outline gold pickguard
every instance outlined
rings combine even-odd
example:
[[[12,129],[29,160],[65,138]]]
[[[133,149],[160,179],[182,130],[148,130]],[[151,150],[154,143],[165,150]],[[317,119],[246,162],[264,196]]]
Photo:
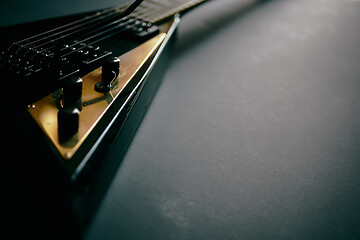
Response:
[[[121,94],[125,87],[129,82],[138,80],[136,74],[142,69],[157,50],[166,37],[166,33],[160,33],[160,34],[120,57],[120,74],[114,81],[111,89],[107,94],[99,93],[94,90],[95,83],[100,82],[102,69],[101,67],[82,77],[83,81],[82,98],[82,109],[79,115],[79,128],[77,133],[69,138],[65,141],[60,141],[58,131],[58,120],[57,116],[59,109],[59,104],[61,93],[60,89],[34,103],[28,106],[28,111],[49,139],[60,155],[64,160],[68,160],[72,158],[76,152],[82,145],[91,132],[114,103]]]

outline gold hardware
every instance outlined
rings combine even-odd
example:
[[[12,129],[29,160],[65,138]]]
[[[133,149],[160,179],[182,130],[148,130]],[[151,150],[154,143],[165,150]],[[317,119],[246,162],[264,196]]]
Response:
[[[129,82],[134,81],[139,81],[139,76],[136,75],[154,55],[166,37],[166,33],[162,33],[120,57],[120,74],[113,82],[110,92],[104,94],[95,91],[94,88],[95,83],[100,82],[102,69],[101,67],[82,77],[83,81],[82,97],[83,107],[79,116],[79,127],[78,132],[65,141],[60,141],[58,133],[58,120],[57,116],[61,102],[61,90],[58,90],[34,103],[29,105],[27,110],[47,136],[57,150],[61,157],[65,160],[70,160],[82,145],[91,132],[96,126],[108,110],[111,105],[115,103],[118,97]]]

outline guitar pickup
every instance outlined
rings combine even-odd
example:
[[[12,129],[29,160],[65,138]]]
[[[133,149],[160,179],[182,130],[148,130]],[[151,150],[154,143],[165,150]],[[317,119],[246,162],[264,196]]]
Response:
[[[104,58],[111,55],[112,53],[113,52],[105,51],[97,51],[91,50],[93,51],[85,50],[83,51],[85,52],[79,52],[78,54],[84,57],[82,63],[86,64],[90,64],[94,63],[94,62]]]
[[[73,46],[65,45],[66,47],[65,51],[67,51],[67,52],[64,56],[66,57],[61,60],[65,60],[70,59],[74,62],[81,65],[82,64],[87,64],[85,65],[91,64],[95,62],[112,54],[112,52],[106,51],[101,51],[99,46],[96,46],[88,45],[84,43],[78,43],[75,40],[74,43],[76,43],[71,45]]]
[[[59,74],[59,78],[60,80],[72,75],[78,72],[79,72],[79,68],[76,67],[76,66],[68,64],[64,64],[60,70]]]
[[[133,36],[138,37],[144,38],[145,37],[150,37],[155,35],[159,33],[159,27],[148,22],[137,20],[138,24],[129,30]]]

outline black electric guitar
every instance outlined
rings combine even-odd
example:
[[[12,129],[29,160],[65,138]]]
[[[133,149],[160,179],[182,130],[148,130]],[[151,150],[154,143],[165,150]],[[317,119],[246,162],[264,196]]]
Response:
[[[123,149],[116,150],[125,152],[159,84],[168,59],[176,28],[179,22],[179,15],[206,1],[204,0],[146,0],[137,2],[89,13],[8,27],[1,28],[0,73],[2,78],[1,111],[1,130],[4,136],[1,153],[9,166],[4,167],[15,180],[10,185],[9,196],[15,196],[10,200],[13,205],[26,206],[19,209],[19,218],[36,215],[45,204],[51,203],[49,209],[43,211],[44,216],[56,215],[58,220],[74,214],[84,229],[121,159],[109,160],[106,155],[114,140],[123,142]],[[21,191],[25,191],[32,198],[20,200]],[[43,220],[52,228],[51,220]]]
[[[8,45],[4,47],[0,53],[0,72],[3,79],[2,88],[4,92],[2,99],[12,99],[11,107],[6,104],[2,106],[7,112],[3,117],[7,119],[9,123],[19,119],[17,129],[24,119],[14,118],[13,112],[24,112],[33,120],[41,134],[46,137],[55,155],[62,163],[68,172],[72,174],[79,171],[78,166],[84,164],[83,160],[89,158],[95,149],[98,139],[102,137],[116,116],[129,113],[144,85],[148,76],[168,43],[179,21],[174,15],[185,11],[205,1],[201,0],[185,1],[138,1],[132,5],[128,5],[102,10],[86,16],[76,16],[72,19],[64,19],[65,23],[58,24],[63,21],[57,18],[54,28],[22,39],[8,39]],[[21,31],[21,26],[17,26],[15,32]]]

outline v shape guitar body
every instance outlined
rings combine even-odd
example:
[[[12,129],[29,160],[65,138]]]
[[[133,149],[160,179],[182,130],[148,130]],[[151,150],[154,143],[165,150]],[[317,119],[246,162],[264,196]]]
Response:
[[[123,157],[156,91],[168,62],[176,28],[180,20],[177,12],[187,10],[204,1],[190,1],[168,9],[164,9],[164,13],[157,16],[147,14],[152,1],[145,1],[139,10],[124,18],[114,20],[111,15],[122,11],[124,7],[104,10],[93,13],[1,28],[2,36],[8,36],[1,39],[0,72],[3,82],[1,100],[1,130],[6,141],[1,145],[2,159],[7,159],[4,167],[14,180],[7,184],[10,205],[22,205],[16,210],[24,223],[28,222],[29,229],[36,231],[30,219],[35,215],[44,216],[41,223],[45,225],[49,231],[58,231],[61,224],[70,225],[68,229],[84,229],[91,218],[122,159],[110,159],[108,154],[114,141],[121,142],[121,148],[116,150]],[[97,26],[88,30],[81,25],[85,22],[93,21]],[[24,193],[32,195],[31,200],[20,199]],[[69,218],[75,219],[81,225],[76,227]],[[101,16],[111,16],[103,21]],[[74,38],[66,37],[75,32]]]

